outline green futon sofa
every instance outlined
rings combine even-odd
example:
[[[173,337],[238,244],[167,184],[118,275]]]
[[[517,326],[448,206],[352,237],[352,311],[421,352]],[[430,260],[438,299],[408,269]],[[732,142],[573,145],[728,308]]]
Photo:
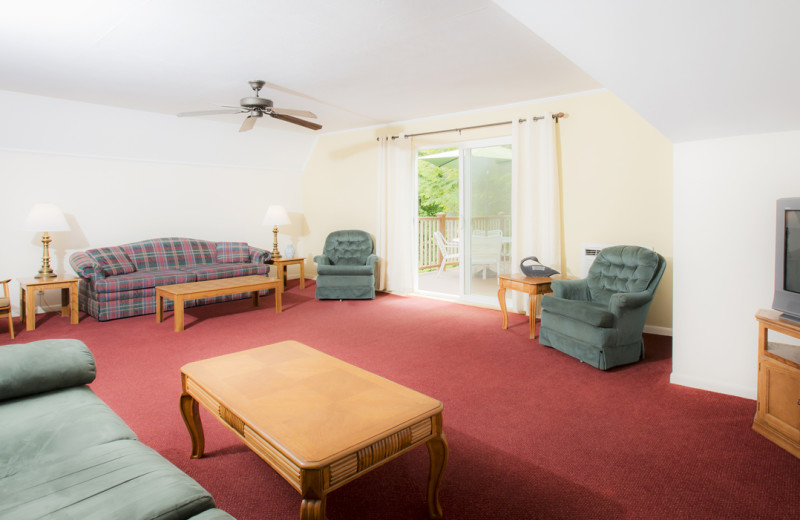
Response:
[[[230,520],[232,516],[216,508],[213,498],[196,482],[156,452],[138,441],[133,431],[86,386],[95,379],[95,363],[91,352],[80,340],[54,339],[21,344],[0,346],[0,520],[48,519],[118,519],[122,520],[163,519]]]

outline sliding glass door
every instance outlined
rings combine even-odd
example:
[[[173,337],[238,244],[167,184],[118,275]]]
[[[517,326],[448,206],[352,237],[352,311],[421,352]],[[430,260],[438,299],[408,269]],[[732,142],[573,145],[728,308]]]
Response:
[[[415,287],[419,292],[483,303],[496,303],[497,275],[510,272],[510,252],[512,239],[511,198],[511,146],[508,139],[462,143],[448,148],[422,149],[418,151],[418,217],[417,221],[418,267]]]

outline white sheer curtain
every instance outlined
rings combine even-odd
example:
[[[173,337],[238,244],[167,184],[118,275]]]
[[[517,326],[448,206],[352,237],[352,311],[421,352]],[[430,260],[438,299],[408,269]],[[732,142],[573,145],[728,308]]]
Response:
[[[556,124],[551,114],[546,114],[543,119],[534,120],[534,116],[515,118],[512,124],[513,147],[512,174],[512,208],[515,226],[513,233],[512,264],[517,272],[521,260],[529,256],[536,256],[541,263],[561,272],[561,224],[560,191],[556,142]],[[521,295],[515,294],[514,304],[517,310],[527,308]]]
[[[417,210],[414,189],[414,169],[412,139],[403,137],[398,138],[380,137],[379,142],[378,187],[378,223],[376,237],[376,253],[380,259],[377,268],[378,289],[400,294],[410,294],[413,289],[414,248],[413,241]]]

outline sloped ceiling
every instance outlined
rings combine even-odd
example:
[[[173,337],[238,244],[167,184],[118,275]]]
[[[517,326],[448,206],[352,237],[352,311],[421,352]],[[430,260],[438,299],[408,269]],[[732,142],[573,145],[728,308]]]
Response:
[[[738,135],[800,130],[800,31],[796,28],[800,15],[800,3],[796,0],[602,0],[494,0],[502,7],[620,98],[674,142],[679,142]]]
[[[503,9],[488,0],[305,0],[301,1],[217,0],[38,0],[34,2],[5,2],[0,17],[0,90],[172,115],[186,111],[214,109],[218,105],[238,105],[240,98],[252,95],[247,80],[262,79],[269,83],[261,94],[272,99],[277,107],[315,111],[324,133],[495,106],[600,88],[598,83]],[[258,125],[306,134],[312,131],[265,117]],[[243,115],[209,116],[210,120],[240,125]]]

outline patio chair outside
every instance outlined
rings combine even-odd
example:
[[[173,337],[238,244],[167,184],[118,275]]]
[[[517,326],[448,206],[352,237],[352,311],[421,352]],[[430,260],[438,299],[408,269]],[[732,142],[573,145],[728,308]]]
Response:
[[[458,261],[460,254],[459,250],[461,245],[457,242],[447,242],[441,232],[435,230],[434,234],[437,245],[443,258],[437,272],[438,277],[444,269],[448,261],[454,260]]]

